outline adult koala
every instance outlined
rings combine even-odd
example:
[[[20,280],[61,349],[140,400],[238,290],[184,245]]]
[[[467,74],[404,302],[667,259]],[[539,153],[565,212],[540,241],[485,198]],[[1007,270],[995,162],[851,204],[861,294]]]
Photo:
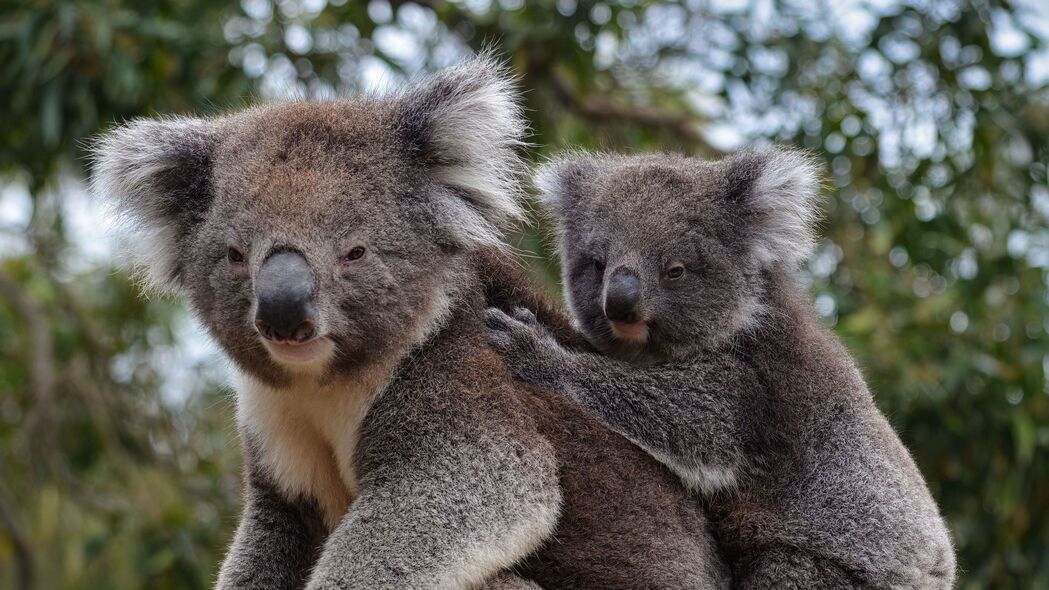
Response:
[[[106,134],[96,146],[95,192],[113,197],[137,239],[134,253],[153,287],[182,294],[235,364],[238,416],[246,463],[245,511],[218,581],[219,588],[427,588],[530,587],[517,573],[548,588],[704,588],[724,585],[724,573],[702,514],[667,470],[551,391],[516,382],[487,342],[483,318],[486,268],[479,252],[501,247],[500,225],[519,215],[514,200],[516,149],[524,129],[511,84],[500,68],[484,57],[393,96],[324,102],[280,102],[213,119],[138,120]]]

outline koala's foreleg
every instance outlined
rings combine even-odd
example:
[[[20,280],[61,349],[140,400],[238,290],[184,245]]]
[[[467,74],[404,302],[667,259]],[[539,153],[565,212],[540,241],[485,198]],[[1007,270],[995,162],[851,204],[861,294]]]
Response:
[[[752,393],[761,389],[752,373],[727,356],[713,355],[694,362],[641,367],[595,354],[576,352],[563,348],[531,314],[520,310],[512,317],[496,309],[488,309],[489,341],[500,353],[517,378],[552,389],[591,410],[610,428],[626,437],[674,471],[687,484],[705,493],[711,493],[734,486],[739,477],[738,470],[749,468],[755,458],[744,450],[751,434],[745,426],[748,412],[766,411],[757,406],[761,401]]]
[[[552,531],[558,508],[558,501],[549,490],[546,498],[520,497],[520,506],[512,507],[491,490],[457,490],[451,481],[431,480],[377,487],[365,492],[355,500],[353,507],[329,538],[307,586],[311,590],[359,589],[378,590],[467,589],[484,588],[485,581],[527,555]],[[508,580],[498,580],[491,590],[526,589],[526,584],[511,585]],[[441,489],[451,483],[451,489]]]
[[[302,588],[324,542],[325,528],[319,508],[310,500],[291,501],[285,498],[262,469],[252,464],[249,456],[244,510],[234,540],[222,566],[216,586],[220,590],[247,589],[295,589]]]
[[[574,400],[596,413],[607,426],[623,435],[670,468],[688,485],[705,493],[712,493],[735,486],[740,476],[740,470],[749,468],[752,458],[744,450],[745,433],[740,428],[741,412],[746,411],[739,394],[750,387],[731,380],[730,374],[712,370],[708,376],[698,378],[693,369],[660,367],[657,371],[634,367],[596,355],[572,354],[576,358],[565,372],[564,391]]]
[[[762,590],[770,588],[781,588],[787,590],[841,590],[868,587],[839,565],[823,558],[791,547],[771,547],[750,557],[743,563],[737,565],[734,574],[735,581],[734,587],[744,590]]]
[[[561,495],[557,466],[552,449],[542,440],[515,439],[514,432],[494,430],[484,422],[458,422],[453,410],[396,413],[388,407],[372,409],[372,414],[385,428],[363,434],[360,446],[360,492],[347,514],[329,537],[307,587],[313,590],[420,590],[424,589],[473,590],[528,555],[551,535],[559,518]],[[411,392],[417,402],[424,394]],[[446,399],[455,395],[441,391]]]

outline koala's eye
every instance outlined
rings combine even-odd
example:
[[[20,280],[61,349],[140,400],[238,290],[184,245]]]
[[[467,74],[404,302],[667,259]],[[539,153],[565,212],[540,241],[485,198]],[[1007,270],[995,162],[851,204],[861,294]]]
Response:
[[[603,260],[596,258],[595,257],[592,261],[594,269],[599,273],[603,273],[606,267],[606,266]]]
[[[357,260],[363,257],[366,251],[365,247],[361,246],[355,246],[347,252],[344,257],[344,261],[349,262]]]
[[[245,257],[243,252],[237,248],[230,246],[227,252],[227,258],[230,263],[236,265],[245,264]]]
[[[679,279],[684,275],[685,269],[683,265],[679,263],[675,263],[667,268],[665,272],[665,277],[670,280],[674,280]]]

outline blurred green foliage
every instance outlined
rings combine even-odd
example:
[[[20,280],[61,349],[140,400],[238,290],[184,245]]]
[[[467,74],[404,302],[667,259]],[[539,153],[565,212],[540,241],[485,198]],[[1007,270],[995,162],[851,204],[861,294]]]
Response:
[[[74,231],[80,182],[87,174],[83,140],[114,122],[138,115],[218,112],[264,98],[293,94],[326,97],[391,84],[454,62],[470,51],[493,45],[520,74],[538,158],[562,148],[683,151],[707,156],[758,140],[806,146],[827,162],[826,238],[806,269],[817,309],[853,349],[883,408],[913,453],[950,523],[959,553],[961,588],[1049,587],[1049,287],[1049,94],[1048,14],[1037,5],[988,0],[887,0],[875,4],[711,1],[405,1],[243,0],[240,5],[193,1],[86,0],[63,2],[13,0],[0,6],[0,301],[0,588],[200,588],[210,586],[235,521],[240,489],[231,403],[212,362],[190,367],[173,383],[172,368],[188,363],[185,311],[175,302],[145,300],[128,279],[83,253],[89,245]],[[516,236],[538,282],[556,290],[556,265],[541,223]]]

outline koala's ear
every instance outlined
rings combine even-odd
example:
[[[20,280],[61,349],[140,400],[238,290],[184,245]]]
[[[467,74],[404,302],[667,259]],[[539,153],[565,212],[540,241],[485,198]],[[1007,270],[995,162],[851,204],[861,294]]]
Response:
[[[209,207],[212,199],[211,180],[213,150],[215,142],[215,124],[206,120],[190,118],[171,118],[159,120],[139,119],[111,130],[99,137],[91,148],[93,167],[92,192],[109,203],[114,217],[124,233],[128,261],[143,278],[149,287],[162,292],[176,291],[181,283],[181,255],[183,244]]]
[[[754,240],[754,254],[762,265],[783,265],[793,268],[809,256],[814,246],[813,226],[819,215],[816,202],[820,186],[818,169],[811,157],[802,151],[778,148],[747,150],[729,159],[728,186],[730,197],[738,200],[752,215],[752,236]]]
[[[593,172],[593,163],[586,155],[576,154],[555,159],[541,166],[536,170],[533,182],[538,190],[539,198],[546,210],[559,220],[563,219],[582,195],[586,183]]]
[[[509,222],[525,217],[519,203],[519,177],[522,165],[518,150],[523,144],[526,128],[512,77],[507,70],[490,56],[486,54],[453,68],[447,69],[409,90],[398,99],[395,112],[397,132],[410,154],[442,189],[433,194],[441,221],[462,246],[502,246],[502,231]]]

